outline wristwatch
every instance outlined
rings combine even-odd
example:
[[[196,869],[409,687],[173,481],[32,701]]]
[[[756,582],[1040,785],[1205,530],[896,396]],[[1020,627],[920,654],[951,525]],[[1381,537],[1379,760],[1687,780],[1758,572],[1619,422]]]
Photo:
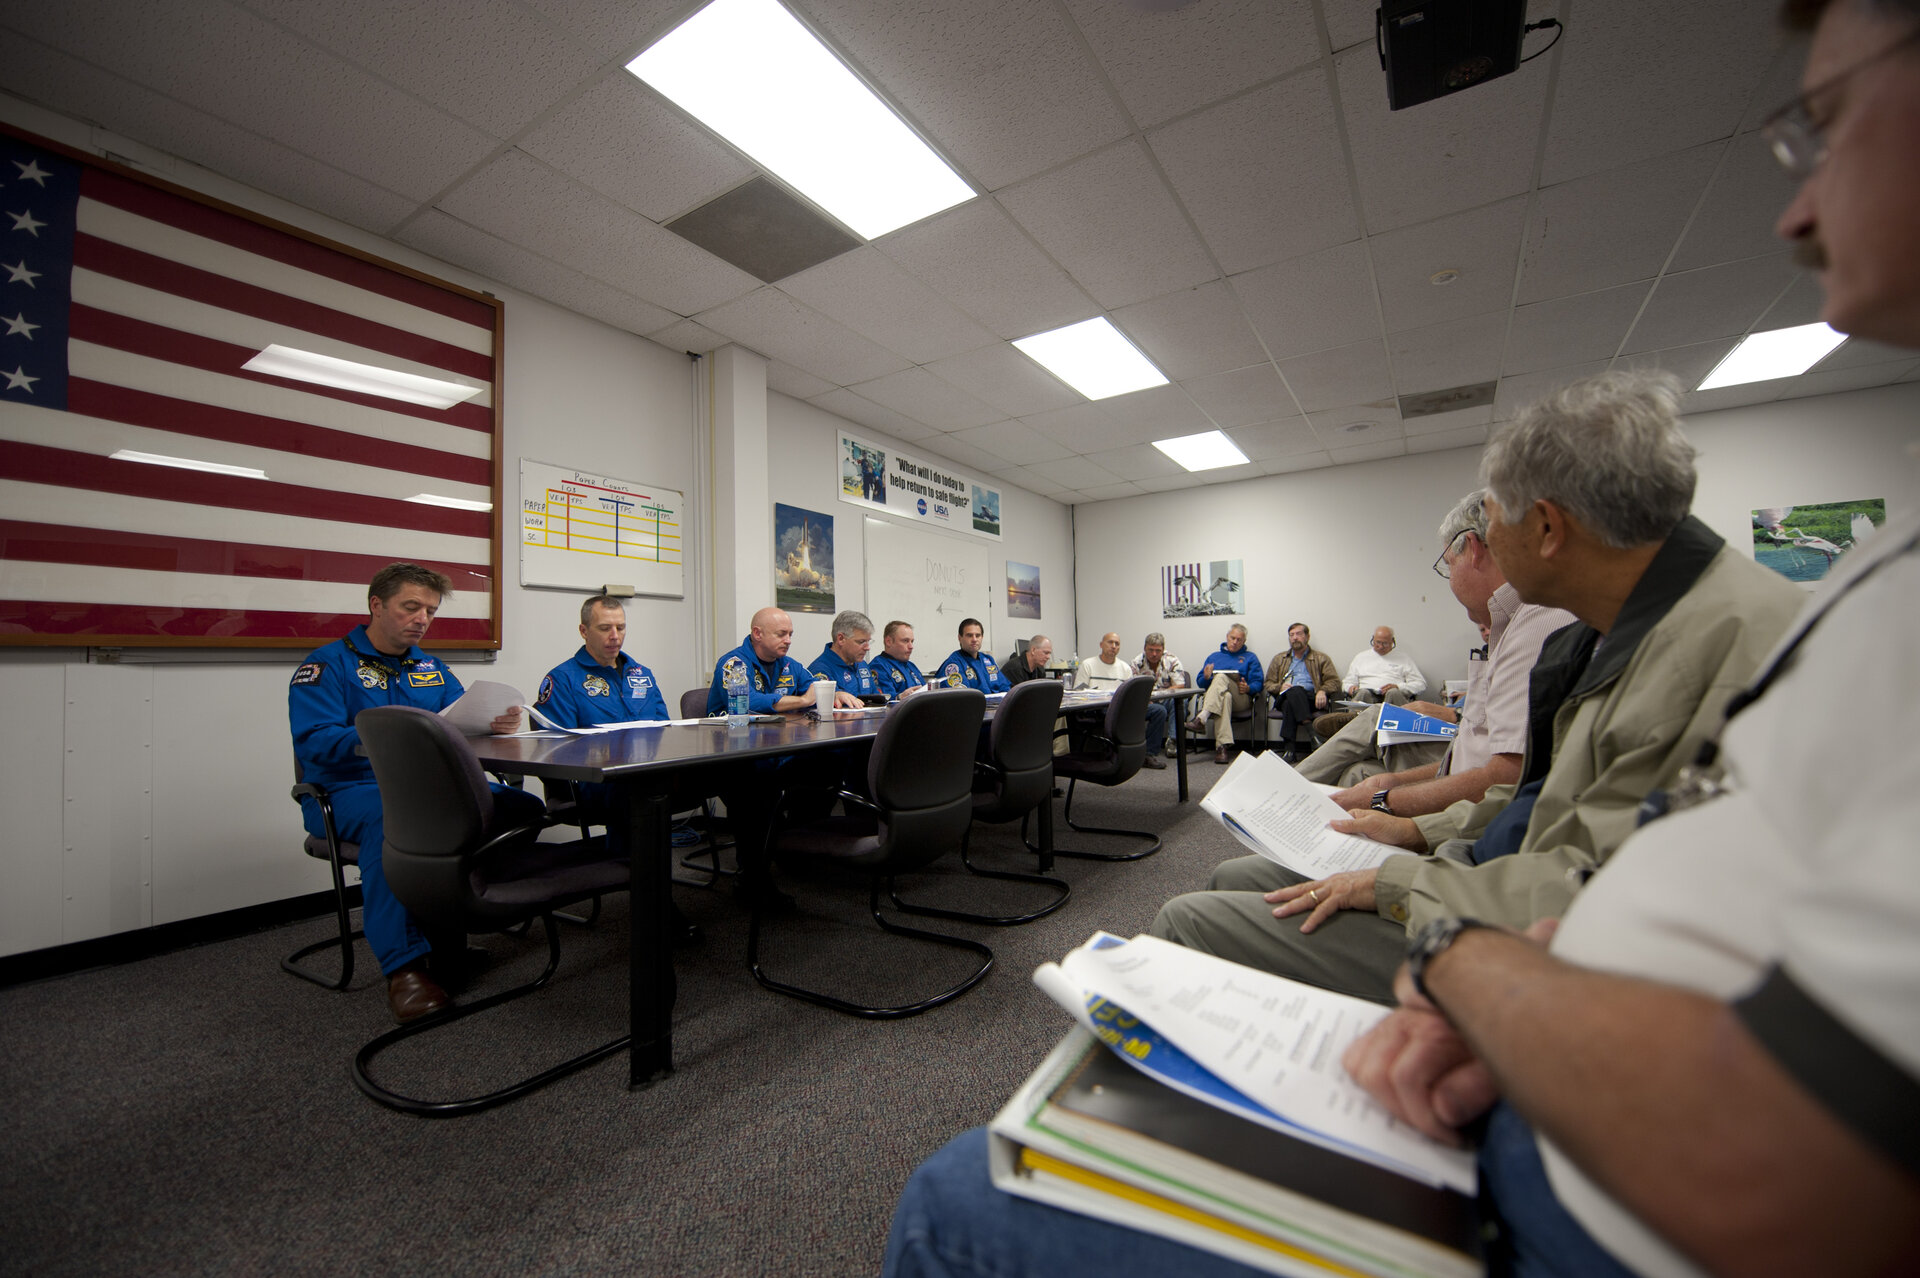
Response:
[[[1489,928],[1493,926],[1472,918],[1441,918],[1428,923],[1410,938],[1407,951],[1407,961],[1410,980],[1421,996],[1438,1006],[1438,1002],[1427,989],[1424,979],[1425,969],[1431,961],[1447,950],[1464,931],[1477,928]]]
[[[1389,798],[1391,792],[1390,788],[1380,790],[1375,793],[1370,804],[1371,809],[1392,815]]]

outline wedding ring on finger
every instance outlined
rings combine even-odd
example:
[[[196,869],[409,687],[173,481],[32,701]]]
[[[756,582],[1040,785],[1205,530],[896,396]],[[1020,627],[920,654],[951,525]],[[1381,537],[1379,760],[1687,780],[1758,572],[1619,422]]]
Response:
[[[1321,902],[1317,889],[1309,888],[1309,895],[1310,899],[1316,905]]]

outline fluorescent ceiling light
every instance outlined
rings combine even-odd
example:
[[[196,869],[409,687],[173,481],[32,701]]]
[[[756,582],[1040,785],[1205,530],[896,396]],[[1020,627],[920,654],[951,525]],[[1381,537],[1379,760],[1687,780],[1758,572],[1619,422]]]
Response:
[[[1702,390],[1799,375],[1805,372],[1846,340],[1846,335],[1837,332],[1824,322],[1784,329],[1753,333],[1740,342],[1696,388]]]
[[[110,454],[110,459],[165,466],[248,478],[267,479],[266,471],[260,469],[123,449]]]
[[[247,370],[443,409],[479,396],[485,386],[454,382],[272,344],[242,365]]]
[[[420,493],[405,499],[410,502],[463,510],[479,511],[483,512],[492,510],[492,503],[452,497],[429,493]]]
[[[1189,471],[1198,471],[1247,463],[1249,459],[1223,432],[1216,430],[1172,439],[1153,441],[1155,447]]]
[[[1168,379],[1103,316],[1017,340],[1012,344],[1090,400],[1096,400],[1168,383]]]
[[[626,69],[865,238],[870,239],[972,198],[974,191],[883,101],[775,0],[716,0],[630,62]]]

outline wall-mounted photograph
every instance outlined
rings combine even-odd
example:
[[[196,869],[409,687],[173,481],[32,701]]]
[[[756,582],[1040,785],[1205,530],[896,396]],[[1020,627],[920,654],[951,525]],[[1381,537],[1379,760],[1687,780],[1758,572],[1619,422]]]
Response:
[[[1887,520],[1885,499],[1863,499],[1807,505],[1754,508],[1751,512],[1755,561],[1795,582],[1810,585],[1826,577],[1836,561],[1869,537]]]
[[[833,613],[835,609],[832,516],[776,502],[774,524],[775,593],[777,605],[788,612]]]
[[[1000,507],[1000,492],[974,483],[971,487],[972,497],[972,522],[976,530],[998,536],[1001,524]]]
[[[1228,615],[1240,615],[1246,612],[1243,582],[1243,560],[1168,565],[1161,569],[1162,618]]]
[[[1037,619],[1041,617],[1041,598],[1040,571],[1037,566],[1006,561],[1007,615],[1011,618]]]

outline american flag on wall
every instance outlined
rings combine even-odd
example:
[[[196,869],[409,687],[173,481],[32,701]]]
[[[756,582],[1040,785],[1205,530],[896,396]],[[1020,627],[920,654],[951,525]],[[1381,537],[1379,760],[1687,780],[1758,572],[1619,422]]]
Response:
[[[0,132],[0,643],[297,646],[329,641],[366,618],[366,583],[386,562],[407,558],[447,573],[455,587],[431,632],[436,646],[497,647],[497,480],[498,302],[140,180],[117,170]],[[243,369],[269,343],[485,389],[445,410]],[[121,451],[263,470],[262,479],[112,458]],[[487,509],[455,509],[409,500],[424,495],[487,504]]]

